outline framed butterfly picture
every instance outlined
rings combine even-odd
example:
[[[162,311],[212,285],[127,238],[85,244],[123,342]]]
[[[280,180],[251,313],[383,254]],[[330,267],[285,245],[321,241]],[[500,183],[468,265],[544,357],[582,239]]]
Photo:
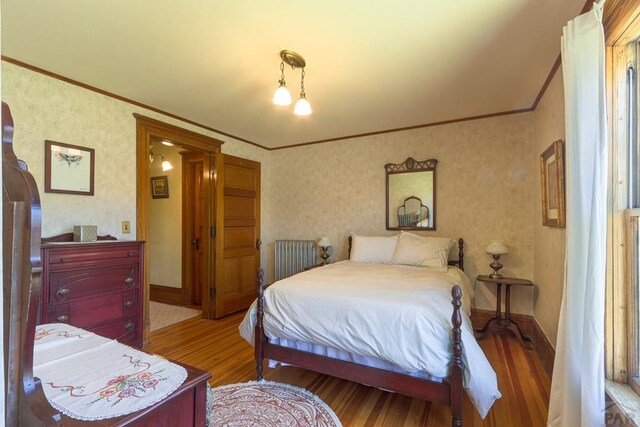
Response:
[[[45,192],[94,196],[95,149],[47,140],[45,142]]]

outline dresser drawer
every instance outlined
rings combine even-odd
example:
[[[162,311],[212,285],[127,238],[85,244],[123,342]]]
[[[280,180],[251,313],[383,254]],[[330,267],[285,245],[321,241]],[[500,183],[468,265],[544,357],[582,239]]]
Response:
[[[104,244],[84,245],[80,251],[76,250],[72,247],[58,248],[52,248],[47,251],[48,264],[53,268],[57,266],[79,263],[88,263],[105,261],[130,260],[135,263],[140,255],[140,249],[138,245],[121,245],[117,246],[109,243],[102,243]]]
[[[65,322],[78,327],[84,328],[113,339],[119,339],[124,343],[138,347],[142,346],[144,288],[144,241],[68,242],[54,241],[45,243],[41,246],[42,264],[42,287],[40,316],[39,323]]]
[[[127,317],[137,316],[138,304],[136,292],[132,291],[127,292],[113,293],[91,298],[86,298],[67,303],[53,304],[49,306],[49,317],[50,321],[55,322],[67,323],[74,326],[87,329],[93,326]]]
[[[53,271],[49,273],[49,299],[51,304],[63,303],[112,292],[120,292],[137,288],[139,284],[138,264],[124,264],[126,265],[112,266],[90,267],[67,270],[63,270]]]
[[[141,327],[138,316],[125,318],[112,322],[100,325],[89,329],[90,331],[102,336],[113,339],[115,339],[124,344],[140,348],[142,343]]]

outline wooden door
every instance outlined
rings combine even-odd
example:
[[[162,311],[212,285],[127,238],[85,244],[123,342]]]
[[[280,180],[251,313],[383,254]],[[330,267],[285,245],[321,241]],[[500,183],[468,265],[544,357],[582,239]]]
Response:
[[[206,175],[204,169],[205,155],[201,153],[189,152],[183,152],[183,204],[183,276],[182,280],[185,291],[185,304],[203,306],[203,296],[207,290],[207,282],[203,272],[206,261],[204,248],[205,244],[204,239],[208,239],[208,234],[205,228],[206,206],[206,200],[204,180]]]
[[[216,162],[217,181],[216,188],[217,209],[216,222],[216,250],[215,319],[233,313],[248,308],[257,295],[257,272],[260,266],[260,163],[228,155],[219,155]]]
[[[215,306],[211,299],[214,273],[213,272],[214,264],[210,260],[214,260],[215,248],[210,230],[214,222],[212,218],[215,211],[212,206],[215,199],[212,195],[214,187],[212,181],[213,172],[210,168],[213,163],[209,154],[194,152],[182,152],[183,182],[183,234],[183,263],[182,270],[183,286],[185,290],[185,303],[191,305],[202,305],[203,318],[212,318]]]

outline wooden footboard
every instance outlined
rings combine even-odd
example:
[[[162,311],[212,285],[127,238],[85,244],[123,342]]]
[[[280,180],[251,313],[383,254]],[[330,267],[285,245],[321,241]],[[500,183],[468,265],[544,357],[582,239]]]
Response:
[[[264,359],[270,359],[289,364],[317,372],[403,394],[409,396],[450,406],[453,417],[452,426],[462,426],[463,398],[463,374],[461,329],[462,317],[460,312],[462,292],[458,285],[454,285],[451,292],[453,309],[452,318],[452,355],[450,377],[442,382],[438,382],[419,378],[315,354],[270,343],[264,332],[263,322],[264,316],[264,302],[263,271],[260,270],[258,277],[257,319],[255,329],[255,352],[257,376],[257,380],[263,380],[263,367]]]

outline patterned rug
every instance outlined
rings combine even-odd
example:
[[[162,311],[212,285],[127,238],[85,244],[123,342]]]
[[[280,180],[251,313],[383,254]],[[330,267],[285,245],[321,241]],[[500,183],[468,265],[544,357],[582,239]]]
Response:
[[[154,331],[179,322],[201,315],[201,311],[184,307],[177,306],[160,303],[154,301],[150,301],[150,330]]]
[[[264,427],[343,427],[333,411],[319,398],[307,390],[282,383],[266,381],[234,384],[213,388],[213,407],[210,413],[210,426],[239,427],[257,426]]]

